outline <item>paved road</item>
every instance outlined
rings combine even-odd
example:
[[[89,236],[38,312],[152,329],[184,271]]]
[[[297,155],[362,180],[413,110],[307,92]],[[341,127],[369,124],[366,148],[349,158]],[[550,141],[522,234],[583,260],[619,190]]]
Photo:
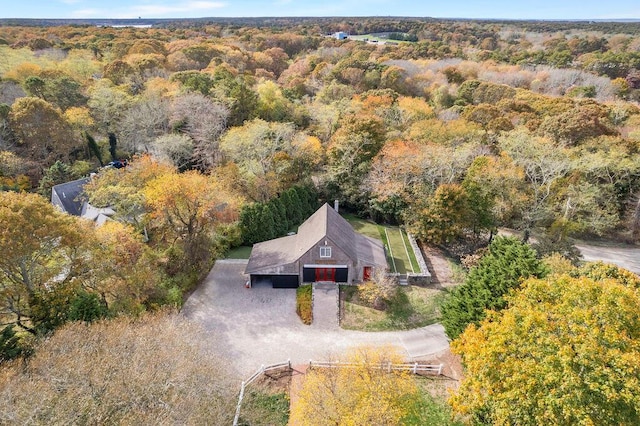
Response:
[[[579,241],[575,243],[576,248],[581,252],[584,261],[599,261],[614,264],[637,274],[640,275],[640,247],[605,242]],[[503,228],[499,228],[499,234],[503,235],[521,237],[519,232],[511,229]],[[535,238],[531,237],[531,243],[535,242]]]
[[[582,253],[584,261],[601,261],[614,264],[640,275],[640,248],[634,247],[625,247],[603,246],[589,245],[580,243],[575,245]]]
[[[262,365],[290,360],[295,363],[303,363],[311,359],[322,360],[334,358],[349,348],[362,345],[377,346],[393,345],[410,358],[418,358],[448,350],[449,344],[442,326],[438,324],[410,331],[368,333],[346,330],[331,326],[307,326],[302,323],[295,312],[295,289],[274,289],[265,284],[259,284],[250,289],[244,287],[246,277],[242,274],[247,261],[224,260],[217,262],[205,281],[187,300],[182,311],[185,316],[201,324],[206,330],[211,332],[211,344],[225,353],[241,375],[250,374]]]

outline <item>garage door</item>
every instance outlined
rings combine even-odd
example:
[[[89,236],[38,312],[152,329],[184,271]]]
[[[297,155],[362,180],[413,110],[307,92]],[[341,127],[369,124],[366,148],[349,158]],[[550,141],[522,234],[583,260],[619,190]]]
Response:
[[[312,267],[306,265],[303,269],[303,282],[310,282],[325,281],[336,282],[348,282],[348,267],[320,266],[316,265]]]
[[[274,288],[297,288],[299,285],[299,279],[298,275],[251,275],[252,285],[258,282],[270,282]]]

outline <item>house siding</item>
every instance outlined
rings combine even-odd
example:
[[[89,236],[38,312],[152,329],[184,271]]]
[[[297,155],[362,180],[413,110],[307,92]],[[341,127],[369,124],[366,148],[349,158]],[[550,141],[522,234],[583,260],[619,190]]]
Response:
[[[371,267],[372,271],[386,268],[386,258],[382,241],[356,233],[351,225],[326,203],[298,228],[297,234],[255,244],[245,272],[251,276],[266,275],[298,275],[301,280],[325,279],[354,284],[363,281],[364,267]],[[331,247],[331,257],[320,257],[321,247]],[[304,265],[311,265],[306,275]]]
[[[328,265],[326,266],[337,265],[348,265],[348,283],[351,283],[357,279],[358,274],[353,260],[337,245],[330,238],[324,238],[299,258],[298,263],[298,271],[301,277],[303,277],[303,269],[305,264]],[[330,246],[332,249],[332,254],[331,258],[320,257],[320,248],[325,246],[325,241],[327,241],[326,246]]]

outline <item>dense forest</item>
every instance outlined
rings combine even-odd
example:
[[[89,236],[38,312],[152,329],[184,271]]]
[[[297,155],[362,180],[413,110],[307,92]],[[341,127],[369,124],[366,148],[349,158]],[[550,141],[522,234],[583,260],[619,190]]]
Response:
[[[335,18],[265,18],[237,20],[160,21],[149,28],[98,26],[90,23],[7,21],[0,28],[0,320],[4,330],[0,338],[0,360],[30,354],[38,338],[72,321],[87,321],[157,310],[164,305],[177,306],[209,270],[212,262],[230,248],[283,235],[294,228],[323,200],[340,200],[342,206],[360,216],[404,226],[420,239],[462,257],[487,244],[500,226],[537,236],[537,257],[557,252],[576,262],[571,238],[609,238],[635,244],[640,238],[640,23],[457,21],[429,19]],[[52,186],[96,173],[86,188],[91,204],[115,209],[114,220],[101,227],[58,212],[49,202]],[[393,34],[393,42],[338,40],[328,35],[338,30],[354,35]],[[81,339],[80,330],[69,329],[70,339]],[[126,168],[114,168],[109,163],[127,160]]]

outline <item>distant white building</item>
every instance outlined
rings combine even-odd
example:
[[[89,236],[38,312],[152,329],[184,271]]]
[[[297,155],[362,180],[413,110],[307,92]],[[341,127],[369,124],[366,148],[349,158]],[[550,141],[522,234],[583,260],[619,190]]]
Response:
[[[343,40],[348,38],[348,34],[344,32],[336,32],[331,36],[339,40]]]

